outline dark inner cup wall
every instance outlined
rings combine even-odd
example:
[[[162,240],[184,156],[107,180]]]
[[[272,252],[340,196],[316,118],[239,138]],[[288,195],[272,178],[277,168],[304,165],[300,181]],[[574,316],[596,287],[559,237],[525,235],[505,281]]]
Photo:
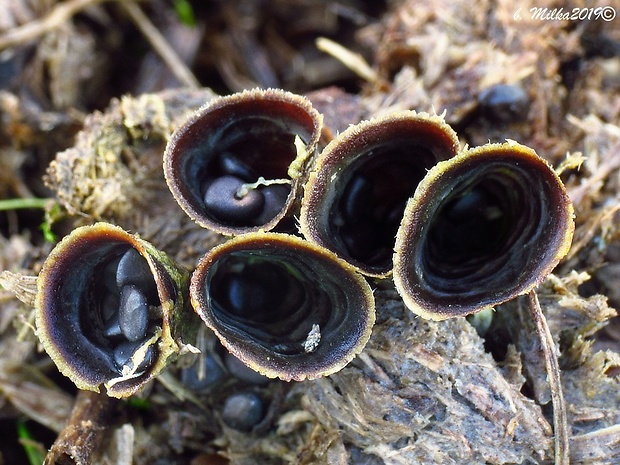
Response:
[[[53,334],[58,349],[62,351],[70,362],[84,367],[81,371],[85,377],[94,379],[93,385],[106,381],[121,374],[121,368],[115,359],[119,346],[136,347],[145,342],[152,335],[154,324],[162,325],[156,320],[150,321],[147,334],[139,340],[130,343],[122,331],[112,336],[105,334],[106,317],[104,308],[110,297],[119,305],[119,293],[112,275],[112,284],[106,274],[110,273],[110,264],[117,265],[120,257],[128,251],[134,250],[131,245],[121,241],[104,241],[92,238],[84,240],[76,246],[56,264],[56,270],[65,270],[60,282],[58,292],[52,293],[48,308],[57,310],[48,312],[48,316],[51,320],[50,325],[55,328]],[[152,283],[149,287],[155,289],[155,294],[150,290],[141,289],[148,297],[148,304],[155,306],[159,305],[154,278],[149,275]],[[110,310],[118,317],[119,308]],[[144,268],[148,270],[146,259],[140,257],[144,262]],[[152,360],[154,348],[149,351]],[[131,355],[132,351],[124,355]],[[141,371],[146,368],[147,362]]]
[[[223,130],[220,140],[216,141],[218,153],[229,153],[246,165],[254,172],[255,179],[243,179],[248,182],[255,182],[259,175],[267,179],[280,179],[288,177],[287,172],[288,166],[296,157],[294,142],[296,133],[294,128],[287,127],[286,123],[259,117],[249,117],[231,123],[228,127]],[[306,145],[309,141],[301,134],[302,139]],[[219,175],[225,174],[220,164]]]
[[[404,140],[378,146],[361,155],[346,171],[348,175],[344,175],[343,187],[333,203],[329,215],[329,227],[338,247],[354,260],[373,267],[382,268],[390,268],[395,236],[408,198],[412,196],[416,187],[428,169],[436,163],[437,159],[429,149]]]
[[[91,260],[98,258],[98,254],[85,252],[79,259],[65,264],[61,263],[59,267],[72,270],[63,276],[61,286],[57,295],[58,299],[50,303],[50,308],[57,308],[50,326],[54,328],[54,336],[57,348],[63,352],[71,364],[82,366],[80,370],[85,377],[92,377],[97,380],[94,385],[116,375],[117,371],[112,359],[110,349],[101,335],[96,329],[99,325],[91,319],[98,319],[98,304],[92,300],[92,287],[96,285],[96,278],[93,274],[92,264]]]
[[[212,134],[204,134],[204,143],[198,148],[192,149],[192,155],[185,158],[183,178],[187,184],[184,190],[199,211],[213,220],[232,226],[257,226],[255,216],[239,219],[227,218],[208,208],[204,201],[205,192],[213,181],[223,176],[234,176],[244,183],[254,183],[260,176],[267,180],[278,179],[288,179],[287,169],[296,156],[294,141],[296,135],[279,123],[265,118],[250,117],[234,121]],[[284,184],[278,189],[286,189],[287,196],[291,185]],[[284,197],[279,209],[284,207],[286,197]],[[262,191],[265,187],[259,187],[258,192]]]
[[[254,90],[215,99],[197,112],[173,134],[164,154],[164,171],[169,188],[179,204],[191,218],[203,226],[227,235],[234,235],[255,230],[263,226],[271,230],[285,217],[299,191],[296,176],[289,176],[289,167],[298,156],[295,142],[297,135],[312,155],[316,149],[321,127],[321,118],[306,99],[281,91],[270,90],[264,91]],[[260,178],[267,182],[254,185]]]
[[[56,260],[48,269],[46,281],[54,284],[54,288],[47,292],[44,302],[47,331],[56,349],[68,363],[93,385],[97,385],[117,375],[117,369],[114,365],[110,351],[102,337],[97,332],[100,323],[92,320],[98,318],[98,303],[94,301],[92,289],[97,287],[98,277],[94,274],[93,264],[101,263],[102,255],[113,253],[120,243],[104,243],[95,239],[87,240],[80,242]]]
[[[500,288],[503,282],[519,283],[522,271],[535,262],[548,244],[544,235],[550,220],[544,198],[549,191],[543,179],[511,164],[505,165],[495,162],[488,162],[486,166],[469,179],[465,178],[448,192],[437,193],[435,197],[443,199],[428,218],[428,228],[419,239],[416,264],[421,276],[421,289],[440,301],[453,302],[479,298],[485,294],[494,295],[495,289]]]
[[[237,252],[219,260],[211,269],[207,278],[205,292],[210,293],[213,314],[218,323],[227,328],[233,328],[267,349],[283,355],[298,355],[304,353],[303,343],[314,324],[318,324],[325,333],[334,325],[338,326],[343,316],[331,310],[338,307],[338,300],[347,300],[340,290],[329,291],[320,286],[320,281],[306,280],[305,276],[317,277],[319,270],[313,270],[300,261],[287,258],[286,262],[280,261],[277,255],[264,259],[253,256],[252,252],[245,253]]]

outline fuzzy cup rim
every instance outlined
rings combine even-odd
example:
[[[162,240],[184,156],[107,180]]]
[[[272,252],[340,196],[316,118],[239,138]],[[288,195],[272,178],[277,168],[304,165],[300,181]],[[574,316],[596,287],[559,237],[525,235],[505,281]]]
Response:
[[[77,253],[86,246],[75,246],[76,241],[85,240],[102,235],[113,242],[126,243],[135,249],[145,258],[154,277],[160,276],[161,271],[154,262],[157,261],[162,268],[171,267],[171,262],[164,254],[136,235],[132,235],[121,228],[112,224],[99,222],[93,225],[78,227],[60,241],[53,249],[44,263],[37,279],[37,291],[35,299],[35,316],[36,332],[45,350],[63,375],[67,376],[80,389],[100,392],[101,385],[105,386],[107,395],[120,398],[127,397],[136,393],[148,382],[157,376],[167,364],[170,357],[179,351],[179,346],[172,335],[175,306],[183,304],[183,291],[178,291],[176,296],[172,296],[161,281],[155,278],[158,294],[162,307],[162,321],[161,334],[157,340],[157,357],[154,363],[144,372],[129,379],[119,380],[120,375],[104,379],[100,373],[87,376],[76,365],[80,355],[66,346],[66,339],[75,328],[76,322],[68,320],[60,332],[52,327],[53,309],[48,308],[54,301],[54,296],[59,290],[59,285],[47,281],[61,278],[62,271],[59,267],[81,259],[73,249],[78,248]],[[176,285],[180,284],[176,280],[187,281],[180,270],[176,269],[177,276],[169,278]],[[90,342],[81,341],[80,344],[88,344],[93,353],[100,349]]]
[[[440,142],[446,142],[445,146],[450,146],[450,158],[456,155],[460,148],[457,134],[451,126],[446,123],[443,116],[410,110],[404,110],[370,119],[350,126],[330,142],[317,157],[304,186],[304,192],[301,208],[299,226],[300,231],[307,240],[332,251],[340,258],[346,261],[359,272],[369,277],[386,278],[392,273],[392,267],[384,272],[374,271],[371,267],[357,261],[353,262],[334,250],[329,242],[320,231],[320,215],[324,214],[325,206],[323,201],[336,175],[340,175],[343,170],[339,165],[355,152],[363,152],[368,143],[367,132],[389,131],[391,125],[408,124],[419,126],[413,136],[422,138],[423,131],[434,131],[435,139]],[[376,146],[381,138],[376,133],[371,141]],[[443,137],[443,141],[438,140]]]
[[[212,249],[201,258],[191,278],[190,295],[192,305],[205,324],[213,331],[227,350],[251,369],[269,378],[277,378],[287,381],[300,381],[314,379],[334,373],[342,369],[363,350],[370,337],[375,320],[375,306],[374,295],[370,286],[363,276],[357,273],[353,267],[328,250],[292,235],[281,233],[257,232],[236,237]],[[252,350],[244,350],[231,341],[214,320],[203,289],[207,278],[209,267],[228,252],[255,250],[272,246],[281,250],[290,247],[315,254],[318,259],[327,263],[330,268],[338,268],[360,294],[352,296],[363,301],[362,308],[349,309],[359,313],[355,329],[358,335],[354,346],[341,357],[326,363],[318,363],[313,367],[307,366],[292,359],[287,359],[279,354],[271,355],[264,349],[255,349],[258,344],[252,343]]]
[[[303,96],[279,89],[262,89],[257,88],[215,98],[202,106],[190,115],[188,119],[173,132],[165,148],[163,159],[164,176],[169,189],[177,203],[186,214],[200,226],[227,236],[232,236],[264,230],[271,230],[289,213],[299,195],[300,185],[302,181],[301,170],[311,159],[317,149],[323,128],[323,115],[314,108],[310,100]],[[274,218],[264,225],[252,226],[228,226],[206,215],[187,192],[191,189],[183,188],[183,174],[181,164],[178,160],[184,155],[178,146],[193,145],[182,142],[185,137],[192,137],[193,132],[201,132],[197,128],[204,119],[208,118],[210,113],[226,111],[227,107],[232,111],[238,111],[233,115],[243,117],[255,115],[243,111],[243,105],[256,105],[262,102],[273,105],[284,104],[301,112],[305,112],[309,120],[312,120],[312,130],[310,140],[306,143],[304,153],[299,153],[299,147],[294,147],[297,153],[288,168],[291,181],[291,189],[284,207]],[[229,124],[222,120],[221,126]]]
[[[431,169],[418,187],[414,196],[408,201],[403,219],[397,233],[394,257],[394,283],[406,306],[414,313],[426,319],[438,321],[457,316],[465,316],[497,304],[503,303],[519,295],[526,294],[540,284],[567,254],[571,246],[575,226],[574,221],[574,209],[560,178],[546,160],[536,154],[533,149],[510,140],[504,143],[488,144],[464,151],[452,159],[441,162]],[[551,258],[537,267],[537,273],[512,288],[512,292],[483,305],[477,306],[470,305],[462,308],[457,305],[440,306],[423,298],[411,283],[409,276],[412,266],[412,258],[406,252],[429,222],[431,213],[424,211],[425,202],[439,191],[443,176],[452,168],[459,168],[468,163],[474,163],[486,157],[491,157],[497,154],[518,158],[539,167],[552,185],[562,205],[556,205],[557,220],[559,225],[553,241],[549,244],[554,250]]]

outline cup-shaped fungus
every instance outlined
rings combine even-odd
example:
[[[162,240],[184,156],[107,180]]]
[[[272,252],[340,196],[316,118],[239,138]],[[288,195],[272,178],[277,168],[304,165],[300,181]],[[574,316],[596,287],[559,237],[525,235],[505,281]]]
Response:
[[[568,252],[574,231],[573,208],[560,179],[550,166],[531,149],[513,141],[501,144],[488,144],[465,152],[434,167],[419,185],[414,196],[408,203],[396,239],[393,276],[396,287],[408,308],[418,315],[435,320],[470,314],[506,301],[530,291],[544,279]]]
[[[307,239],[332,251],[367,275],[385,278],[391,271],[394,240],[406,203],[427,171],[439,161],[451,158],[459,151],[458,137],[440,116],[405,111],[361,123],[349,128],[328,144],[318,157],[306,183],[300,218],[300,229]]]
[[[237,237],[211,250],[200,261],[191,279],[190,292],[192,305],[208,327],[212,329],[225,347],[247,366],[264,375],[289,381],[296,380],[313,379],[339,371],[362,350],[368,339],[375,319],[373,294],[367,282],[346,263],[327,250],[296,237],[278,233],[252,233]]]
[[[322,117],[306,98],[277,89],[261,90],[256,89],[214,99],[200,109],[183,125],[174,132],[164,153],[164,173],[171,192],[184,211],[195,221],[202,226],[223,234],[232,235],[261,230],[271,230],[288,215],[299,199],[303,169],[315,153],[322,129]]]
[[[44,264],[38,277],[35,305],[37,332],[44,348],[63,374],[70,378],[78,388],[99,392],[101,385],[105,387],[107,394],[114,397],[127,397],[138,391],[167,365],[169,358],[178,353],[182,344],[195,335],[197,318],[186,307],[189,282],[189,273],[178,266],[164,254],[145,241],[115,226],[105,223],[77,228],[54,248]]]

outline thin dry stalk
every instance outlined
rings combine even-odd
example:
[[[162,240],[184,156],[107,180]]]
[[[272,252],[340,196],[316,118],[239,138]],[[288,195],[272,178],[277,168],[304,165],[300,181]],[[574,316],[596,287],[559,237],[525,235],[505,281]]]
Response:
[[[351,51],[345,47],[325,37],[319,37],[316,41],[316,45],[318,49],[330,55],[340,61],[340,62],[359,76],[369,82],[377,82],[379,77],[375,70],[374,70],[360,54]]]
[[[200,83],[176,52],[135,2],[121,2],[121,5],[126,12],[151,45],[155,51],[166,64],[175,76],[186,86],[196,89],[200,87]]]
[[[528,296],[529,308],[540,338],[544,356],[548,380],[550,386],[553,409],[555,440],[555,465],[569,465],[569,441],[566,406],[565,401],[560,380],[560,372],[556,348],[554,341],[542,310],[535,290],[531,290]]]
[[[106,0],[70,0],[66,2],[58,3],[50,13],[43,18],[25,24],[19,27],[8,30],[6,33],[0,36],[0,51],[18,45],[32,41],[49,32],[57,28],[81,10]]]
[[[20,301],[32,307],[34,306],[37,289],[37,276],[27,276],[5,270],[0,273],[0,285]]]

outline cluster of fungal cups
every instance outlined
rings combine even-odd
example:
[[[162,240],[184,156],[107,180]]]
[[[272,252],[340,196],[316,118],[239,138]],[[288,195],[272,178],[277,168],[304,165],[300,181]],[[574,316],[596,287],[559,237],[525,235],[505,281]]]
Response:
[[[339,371],[365,347],[375,320],[374,296],[368,280],[391,277],[406,306],[417,315],[434,320],[466,315],[502,303],[537,286],[568,251],[574,229],[572,207],[561,181],[551,167],[531,149],[512,141],[461,150],[455,133],[440,116],[406,111],[352,125],[332,140],[325,140],[321,116],[306,98],[278,90],[253,90],[217,99],[205,105],[172,135],[164,154],[164,174],[171,192],[181,207],[197,224],[233,238],[205,253],[188,281],[188,273],[140,238],[104,223],[78,229],[60,243],[46,262],[39,278],[36,324],[44,346],[62,370],[82,388],[96,390],[103,384],[109,395],[123,397],[132,394],[159,373],[184,345],[193,343],[200,321],[210,328],[227,350],[249,367],[266,376],[288,380],[312,379]]]

